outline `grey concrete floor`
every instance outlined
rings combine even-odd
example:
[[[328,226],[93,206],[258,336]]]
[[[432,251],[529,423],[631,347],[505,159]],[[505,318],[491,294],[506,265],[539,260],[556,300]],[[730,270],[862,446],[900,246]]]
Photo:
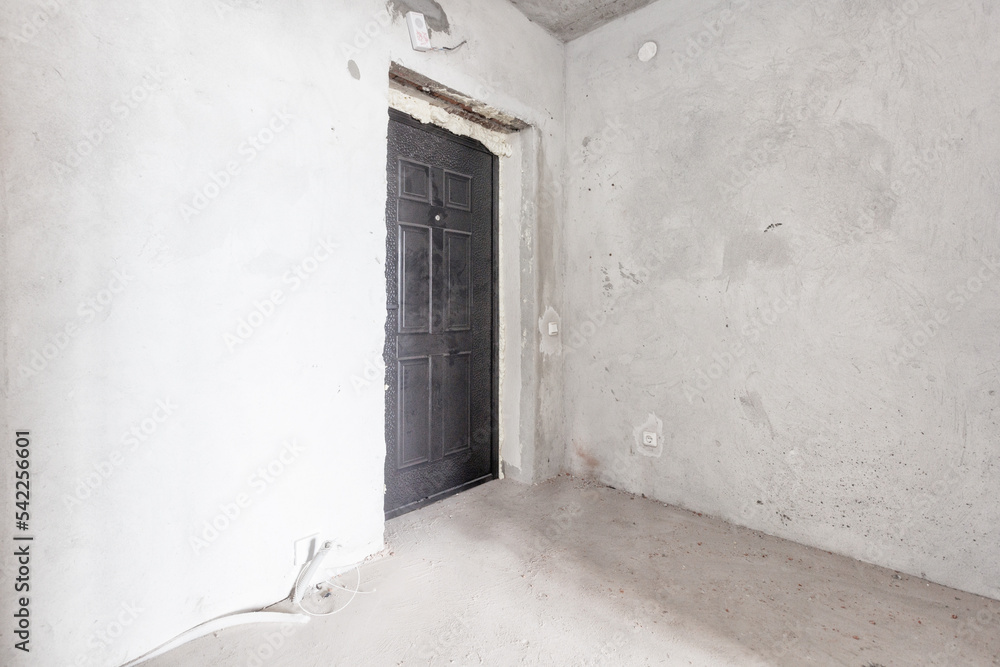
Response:
[[[241,626],[195,641],[147,663],[146,667],[185,665],[239,666],[524,665],[845,665],[853,667],[936,665],[1000,665],[1000,603],[756,532],[566,475],[530,488],[510,481],[493,482],[386,523],[387,552],[360,568],[361,591],[345,606],[351,594],[338,589],[325,599],[316,591],[305,602],[314,611],[342,609],[339,613],[298,626]],[[336,579],[347,588],[355,587],[356,573]]]

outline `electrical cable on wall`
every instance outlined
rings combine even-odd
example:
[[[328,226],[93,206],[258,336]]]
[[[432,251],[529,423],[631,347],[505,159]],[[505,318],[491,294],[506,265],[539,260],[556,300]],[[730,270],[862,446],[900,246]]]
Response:
[[[353,566],[356,572],[357,580],[353,590],[330,582],[325,582],[316,586],[326,585],[352,593],[347,602],[338,609],[328,612],[313,612],[303,607],[302,600],[309,581],[318,569],[326,555],[333,547],[333,543],[327,540],[305,566],[296,579],[292,594],[291,600],[297,607],[310,616],[319,617],[328,616],[338,613],[344,609],[351,603],[358,593],[371,593],[375,591],[360,591],[360,569],[358,565]]]
[[[434,47],[430,50],[441,51],[451,51],[456,50],[467,43],[467,40],[463,40],[463,41],[456,45],[452,47]]]
[[[245,624],[258,623],[286,624],[291,623],[305,624],[310,621],[309,617],[301,614],[291,614],[279,612],[255,611],[229,615],[214,619],[199,625],[185,632],[159,647],[128,662],[121,667],[135,667],[141,663],[146,662],[166,653],[186,643],[231,627]]]

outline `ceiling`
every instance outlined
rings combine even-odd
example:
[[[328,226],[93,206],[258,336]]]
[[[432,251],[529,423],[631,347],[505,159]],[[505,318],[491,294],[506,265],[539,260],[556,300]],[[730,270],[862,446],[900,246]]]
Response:
[[[564,42],[568,42],[613,20],[651,3],[654,0],[510,0],[514,5],[532,21],[538,24]]]

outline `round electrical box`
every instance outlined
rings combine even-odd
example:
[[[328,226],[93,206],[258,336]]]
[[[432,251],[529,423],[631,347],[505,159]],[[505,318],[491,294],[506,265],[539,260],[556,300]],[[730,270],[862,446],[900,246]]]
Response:
[[[638,59],[642,62],[648,62],[656,55],[657,49],[656,43],[652,41],[648,41],[641,46],[638,51]]]

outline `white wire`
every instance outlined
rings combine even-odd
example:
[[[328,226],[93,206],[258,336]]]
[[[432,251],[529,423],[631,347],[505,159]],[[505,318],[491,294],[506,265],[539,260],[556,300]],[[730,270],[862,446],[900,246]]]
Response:
[[[308,615],[316,617],[323,617],[333,615],[345,609],[353,600],[359,591],[360,585],[360,569],[356,564],[354,567],[357,575],[357,580],[355,588],[353,591],[345,588],[343,589],[352,592],[351,598],[340,608],[330,612],[320,613],[310,611],[304,607],[300,599],[297,603],[300,609]],[[335,586],[339,588],[344,588],[339,586]]]
[[[371,594],[376,592],[376,588],[369,591],[354,590],[335,584],[328,581],[317,584],[317,589],[326,586],[358,594]]]
[[[300,614],[289,614],[278,612],[255,611],[224,616],[201,624],[185,632],[159,647],[128,662],[122,667],[133,667],[157,657],[183,644],[233,626],[248,623],[308,623],[310,619]]]

